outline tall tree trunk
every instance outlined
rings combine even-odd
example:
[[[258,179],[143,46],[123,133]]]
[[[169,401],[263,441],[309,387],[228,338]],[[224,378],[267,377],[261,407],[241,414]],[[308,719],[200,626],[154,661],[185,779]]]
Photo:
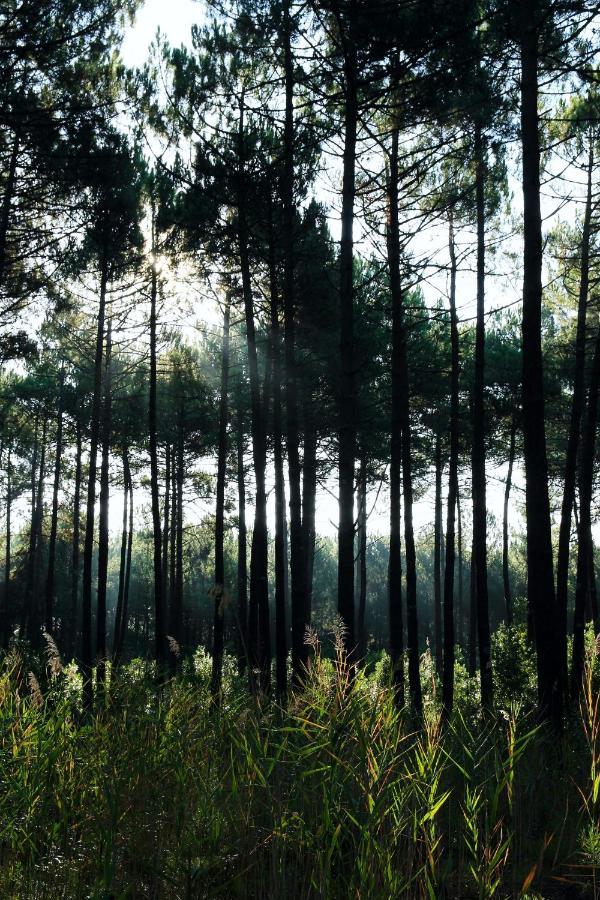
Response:
[[[108,264],[105,252],[101,264],[99,305],[94,366],[94,383],[90,427],[90,442],[83,563],[82,592],[82,633],[81,662],[84,685],[84,705],[90,710],[93,701],[92,686],[92,579],[94,536],[94,516],[96,493],[97,462],[100,422],[102,375],[102,367],[106,297],[108,277]]]
[[[40,619],[41,610],[38,589],[42,536],[43,512],[43,493],[44,485],[48,419],[44,414],[40,447],[40,461],[35,492],[35,502],[32,519],[32,532],[30,538],[30,554],[29,554],[26,613],[28,617],[28,636],[34,650],[39,649],[41,640]]]
[[[284,475],[282,447],[282,402],[281,379],[281,342],[279,320],[278,286],[275,253],[275,235],[271,214],[269,238],[270,312],[269,361],[272,390],[272,432],[275,486],[275,613],[276,673],[276,685],[278,696],[283,697],[287,690],[287,639],[286,616],[286,554],[285,549],[286,527]],[[304,598],[301,605],[302,619],[304,616]],[[300,626],[304,634],[304,623]],[[298,457],[298,449],[296,445],[295,452]],[[296,674],[301,675],[299,667]],[[296,399],[294,395],[293,400],[295,405]]]
[[[433,564],[434,608],[434,647],[435,665],[437,674],[441,679],[443,667],[442,601],[441,570],[442,526],[442,478],[443,468],[441,438],[438,432],[435,438],[435,447],[434,451],[435,465],[434,531]]]
[[[154,596],[155,618],[155,657],[160,676],[164,667],[167,656],[167,652],[163,590],[162,557],[162,544],[160,510],[157,438],[157,298],[158,284],[156,262],[154,207],[153,205],[152,218],[153,243],[151,273],[150,342],[150,375],[148,417],[151,482],[151,496],[153,544]]]
[[[16,174],[20,144],[20,135],[17,130],[14,135],[7,175],[4,194],[0,214],[0,286],[4,285],[6,270],[8,234],[10,219],[11,207],[15,188]]]
[[[82,471],[82,431],[79,416],[79,408],[76,412],[76,450],[74,496],[73,505],[73,528],[71,558],[71,591],[70,618],[67,631],[67,643],[69,652],[73,657],[76,653],[79,613],[79,576],[80,544],[80,514]]]
[[[115,640],[113,650],[114,666],[118,666],[122,658],[123,648],[128,626],[128,605],[132,555],[133,533],[133,485],[127,448],[123,448],[123,473],[125,489],[129,496],[128,509],[129,522],[128,527],[124,582],[121,614],[117,616],[115,627]]]
[[[404,509],[404,527],[406,570],[407,622],[407,644],[409,687],[412,706],[419,717],[422,713],[422,691],[420,677],[418,630],[416,559],[413,520],[413,494],[408,360],[404,302],[400,276],[400,243],[398,211],[398,130],[395,126],[392,135],[392,149],[390,157],[390,172],[388,188],[388,211],[387,250],[392,308],[392,379],[395,384],[396,408],[399,419]],[[396,632],[401,624],[401,611],[397,617]],[[400,604],[399,583],[398,592],[395,596],[395,604]],[[395,639],[400,642],[401,638],[398,634]]]
[[[244,463],[244,434],[242,403],[240,399],[237,414],[237,432],[236,436],[237,450],[238,523],[237,566],[237,607],[238,641],[238,672],[243,674],[247,666],[251,662],[248,657],[248,637],[247,554],[246,501]]]
[[[170,524],[171,472],[171,445],[167,442],[165,448],[165,487],[163,513],[162,548],[162,586],[163,606],[166,613],[169,607],[168,586],[169,556],[169,542]]]
[[[591,509],[596,441],[599,384],[600,380],[600,328],[598,328],[595,345],[589,386],[581,452],[579,486],[578,548],[571,676],[571,690],[576,697],[581,688],[584,667],[585,609],[591,580],[594,576],[593,567],[593,547],[591,525]]]
[[[524,229],[523,305],[522,331],[523,343],[523,427],[526,488],[527,552],[528,595],[534,621],[537,654],[538,702],[541,716],[551,718],[557,728],[561,726],[563,701],[561,650],[554,586],[550,510],[548,491],[548,467],[546,451],[541,334],[542,282],[542,228],[540,204],[540,159],[538,113],[538,20],[539,12],[537,0],[523,0],[521,5],[521,129],[523,168]]]
[[[111,433],[111,409],[112,323],[110,317],[108,321],[105,357],[105,374],[104,379],[101,430],[101,460],[99,518],[97,612],[96,621],[96,653],[97,675],[96,679],[98,699],[101,701],[105,690],[107,647],[106,643],[107,589],[109,542],[109,464]]]
[[[303,448],[302,487],[302,523],[303,535],[302,542],[305,559],[306,574],[305,578],[306,592],[306,624],[310,626],[312,611],[313,580],[315,545],[315,517],[317,474],[317,436],[312,409],[312,398],[307,387],[304,392],[303,409],[304,437]]]
[[[25,635],[28,627],[29,612],[33,587],[33,565],[35,550],[36,530],[35,526],[36,520],[37,471],[39,448],[39,424],[37,415],[34,424],[34,433],[31,464],[30,487],[30,524],[24,601],[22,606],[20,620],[20,632],[21,636]]]
[[[450,328],[451,350],[450,407],[450,443],[447,509],[446,542],[443,603],[444,613],[443,687],[442,694],[444,713],[448,717],[452,711],[454,695],[455,633],[454,620],[455,544],[455,522],[458,497],[459,418],[459,383],[460,355],[458,325],[456,306],[456,278],[457,268],[455,250],[453,221],[451,215],[449,228],[450,282]],[[459,556],[459,567],[462,561]],[[459,519],[459,533],[461,528]]]
[[[123,504],[122,527],[120,554],[119,578],[113,637],[113,667],[118,663],[116,652],[118,645],[120,631],[123,614],[123,607],[125,583],[125,575],[127,554],[128,532],[128,505],[129,485],[125,474],[127,466],[126,457],[126,452],[124,449],[123,454]]]
[[[170,615],[170,633],[178,645],[182,645],[184,636],[183,631],[183,502],[184,462],[183,420],[184,414],[183,399],[180,403],[177,442],[176,479],[176,498],[173,506],[176,511],[173,523],[175,531],[174,538],[174,579]],[[171,653],[171,667],[175,667],[177,660]]]
[[[358,651],[357,655],[359,663],[364,664],[367,648],[366,610],[367,588],[367,471],[365,455],[361,459],[358,484],[358,530],[357,588],[358,598],[357,631],[357,642]]]
[[[216,494],[215,541],[214,600],[211,693],[214,699],[220,699],[224,642],[224,608],[226,599],[224,551],[225,491],[228,444],[227,439],[228,417],[229,342],[230,324],[230,302],[228,297],[224,312],[222,342],[218,448]]]
[[[12,492],[12,466],[11,453],[12,447],[9,441],[7,454],[6,473],[7,480],[6,493],[6,532],[5,555],[4,590],[2,624],[2,645],[5,649],[9,645],[11,633],[11,622],[12,614],[10,589],[11,585],[10,579],[11,575],[11,530]]]
[[[356,404],[354,324],[353,245],[356,152],[358,113],[357,88],[357,58],[354,36],[355,0],[351,0],[349,7],[349,21],[344,40],[344,134],[340,257],[340,371],[338,423],[339,461],[338,592],[338,612],[344,627],[344,646],[349,662],[354,658],[355,646],[354,571],[354,481],[356,430]]]
[[[254,521],[251,549],[250,585],[249,648],[251,658],[250,675],[252,680],[255,666],[261,672],[261,688],[267,692],[270,686],[271,648],[268,585],[268,538],[265,475],[266,465],[266,432],[260,390],[254,316],[254,305],[251,282],[246,201],[246,182],[244,139],[244,97],[240,103],[238,160],[238,233],[239,257],[242,280],[251,399],[251,425],[254,472],[256,488]]]
[[[475,349],[475,365],[473,403],[472,481],[473,487],[473,549],[475,556],[475,578],[481,695],[483,709],[491,709],[493,704],[493,685],[488,600],[487,553],[487,520],[485,456],[484,364],[485,360],[485,165],[481,124],[476,121],[475,130],[475,172],[477,231],[477,307]]]
[[[472,543],[471,548],[470,571],[470,598],[469,621],[468,660],[468,671],[471,676],[475,675],[477,663],[477,616],[476,587],[476,568],[475,555]]]
[[[460,492],[457,485],[456,507],[457,515],[457,540],[458,562],[458,585],[457,608],[457,633],[458,643],[463,647],[465,642],[464,627],[465,616],[464,601],[463,543],[462,522],[462,512],[461,507]]]
[[[285,110],[282,187],[283,215],[283,258],[284,266],[283,289],[285,368],[286,426],[286,443],[288,462],[290,525],[290,555],[293,681],[297,685],[301,682],[308,659],[308,647],[305,642],[305,630],[310,621],[307,588],[307,573],[306,550],[303,543],[302,509],[298,398],[297,393],[297,376],[295,352],[294,256],[293,252],[295,235],[294,230],[294,73],[291,42],[290,0],[286,0],[284,11],[284,36]]]
[[[58,415],[54,472],[53,494],[48,554],[48,563],[45,593],[45,628],[48,633],[53,633],[53,611],[55,568],[56,547],[58,516],[58,498],[60,483],[62,449],[63,437],[63,404],[64,382],[64,368],[61,368],[59,378]]]
[[[566,684],[567,662],[567,629],[568,579],[571,533],[571,520],[575,495],[577,463],[585,389],[584,383],[585,373],[586,317],[589,287],[590,230],[592,207],[592,178],[594,158],[593,149],[593,131],[590,135],[588,157],[586,202],[581,241],[581,262],[575,348],[575,356],[572,399],[567,447],[565,460],[563,492],[559,533],[556,584],[556,606],[563,676]]]
[[[174,625],[174,609],[176,602],[176,552],[178,515],[177,508],[177,477],[178,455],[175,442],[172,447],[171,460],[171,518],[169,560],[169,624],[170,636],[173,637],[172,629]],[[170,668],[174,670],[176,663],[176,657],[172,654],[169,656]]]
[[[515,455],[516,433],[516,411],[513,411],[511,426],[508,469],[504,494],[503,519],[502,560],[503,584],[506,623],[511,626],[513,622],[513,607],[509,568],[509,538],[508,517],[510,496],[512,485],[512,479]]]

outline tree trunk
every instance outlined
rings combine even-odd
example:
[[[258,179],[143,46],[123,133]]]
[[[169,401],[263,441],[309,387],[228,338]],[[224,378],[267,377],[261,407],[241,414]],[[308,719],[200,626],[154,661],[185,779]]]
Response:
[[[509,504],[515,455],[516,433],[516,412],[513,411],[511,426],[508,469],[504,495],[503,518],[502,561],[503,583],[506,623],[511,626],[513,622],[513,608],[509,569],[509,535],[508,520]]]
[[[275,254],[275,237],[272,218],[270,222],[269,247],[270,304],[269,368],[271,373],[272,397],[272,434],[274,461],[275,489],[275,633],[276,645],[276,685],[278,697],[283,697],[287,690],[287,639],[286,616],[286,560],[285,543],[286,535],[284,474],[282,448],[282,402],[281,379],[281,343],[279,321],[278,287]],[[298,657],[296,675],[299,680],[301,673],[301,662]],[[303,593],[300,608],[303,620],[305,602]],[[304,624],[296,622],[302,630],[302,637],[304,637]],[[293,403],[296,403],[294,377]],[[297,591],[293,601],[298,605]],[[300,473],[297,469],[298,489]],[[295,454],[298,458],[298,448],[296,444]],[[297,420],[295,424],[297,438]],[[296,554],[299,547],[295,546]]]
[[[125,490],[129,495],[129,520],[128,529],[122,604],[121,613],[117,617],[115,625],[115,638],[113,651],[114,664],[116,668],[122,659],[123,649],[128,623],[128,605],[132,555],[133,531],[133,485],[127,448],[123,448],[123,471]]]
[[[453,220],[451,215],[449,233],[449,251],[451,267],[450,276],[450,327],[451,349],[450,420],[450,444],[447,509],[446,542],[443,603],[444,613],[443,694],[442,699],[445,716],[449,717],[453,706],[454,690],[455,640],[454,613],[455,549],[455,521],[458,496],[459,418],[459,387],[460,355],[458,325],[456,306],[456,276],[457,268],[455,252]],[[462,562],[459,556],[459,567]]]
[[[48,633],[53,633],[53,611],[55,568],[56,546],[58,515],[58,498],[60,483],[63,430],[63,404],[64,382],[64,370],[62,367],[59,376],[58,417],[54,473],[53,494],[48,554],[48,564],[45,595],[45,628]]]
[[[240,399],[237,415],[237,476],[238,498],[238,529],[237,562],[237,609],[238,631],[238,671],[242,675],[249,663],[248,652],[248,620],[247,575],[247,549],[246,504],[244,462],[244,437],[242,403]]]
[[[585,389],[584,383],[585,373],[586,317],[588,299],[589,281],[590,229],[592,206],[592,178],[594,158],[593,149],[593,133],[589,143],[587,178],[587,192],[581,242],[581,263],[576,331],[573,387],[568,438],[564,471],[564,479],[559,536],[556,583],[556,607],[558,626],[558,639],[560,643],[560,657],[563,668],[563,676],[566,680],[567,664],[567,633],[568,577],[571,535],[571,520],[575,495],[577,463]]]
[[[96,657],[97,673],[96,681],[98,698],[101,702],[105,690],[107,647],[106,643],[107,589],[108,556],[109,550],[109,528],[108,524],[109,510],[109,464],[111,433],[111,409],[112,323],[110,317],[108,321],[105,357],[105,375],[104,379],[101,430],[101,462],[99,516],[97,610],[96,623]]]
[[[434,654],[436,670],[438,677],[442,678],[443,664],[442,602],[441,573],[442,523],[442,478],[443,468],[441,439],[440,435],[436,433],[434,454],[435,460],[435,489],[434,512],[433,580],[434,590]]]
[[[310,626],[312,611],[313,579],[315,544],[315,517],[317,474],[317,434],[312,413],[312,398],[306,388],[304,393],[303,410],[304,431],[302,481],[302,522],[303,534],[302,543],[305,557],[306,577],[306,624]]]
[[[290,559],[292,638],[292,675],[295,685],[301,684],[308,658],[308,647],[305,642],[305,630],[310,621],[308,601],[306,548],[303,543],[302,509],[299,422],[295,349],[294,268],[294,112],[293,103],[294,77],[291,41],[290,2],[287,0],[284,9],[284,36],[285,111],[282,186],[283,216],[283,258],[284,266],[283,289],[285,367],[286,425],[286,444],[288,460],[290,527]]]
[[[10,581],[11,571],[11,518],[12,496],[12,479],[11,444],[9,441],[6,469],[7,477],[6,500],[6,532],[5,555],[4,590],[2,624],[2,645],[5,649],[9,646],[11,631],[11,618],[12,614],[10,590],[11,585]]]
[[[123,615],[123,609],[125,582],[125,574],[127,554],[128,532],[128,499],[129,485],[125,474],[127,466],[126,457],[126,452],[124,449],[123,454],[123,506],[122,529],[120,555],[119,578],[116,610],[113,637],[113,666],[118,665],[117,652],[121,623]]]
[[[227,438],[228,416],[229,343],[230,319],[230,301],[227,297],[224,313],[222,342],[218,448],[216,495],[215,542],[214,599],[211,693],[214,699],[220,700],[224,641],[224,611],[226,599],[224,553],[225,488],[226,482],[226,469],[228,446]]]
[[[33,510],[30,540],[29,569],[28,576],[26,614],[28,618],[27,628],[29,639],[34,650],[39,650],[41,638],[40,623],[40,599],[38,593],[38,583],[42,537],[43,509],[43,491],[44,485],[48,419],[45,415],[43,423],[40,450],[40,462],[35,491],[35,504]]]
[[[180,647],[183,643],[183,507],[184,457],[183,430],[183,423],[184,409],[182,400],[180,405],[177,444],[176,485],[176,501],[173,506],[177,508],[174,520],[175,535],[174,548],[174,579],[170,617],[170,633]],[[177,659],[171,653],[171,668],[176,667]]]
[[[597,412],[600,375],[600,327],[597,332],[589,386],[581,452],[579,486],[578,548],[571,676],[571,689],[574,697],[581,691],[585,654],[585,620],[586,600],[589,592],[590,582],[594,576],[593,567],[593,547],[591,527],[591,511],[596,445]]]
[[[70,618],[67,633],[67,643],[70,655],[75,656],[77,643],[79,610],[79,571],[80,549],[80,514],[82,471],[82,432],[79,417],[79,410],[77,410],[76,433],[76,451],[74,497],[73,506],[73,527],[71,561],[71,595]]]
[[[251,399],[251,425],[253,458],[256,489],[254,525],[252,535],[250,575],[249,651],[251,659],[250,674],[252,681],[255,667],[261,672],[261,688],[266,692],[270,686],[271,648],[268,587],[268,539],[265,476],[266,464],[266,442],[265,425],[260,390],[254,316],[254,306],[251,281],[246,204],[244,133],[244,100],[242,96],[240,103],[239,133],[238,208],[238,244],[244,306]]]
[[[463,647],[465,643],[464,624],[465,620],[464,597],[463,548],[462,515],[460,493],[457,485],[456,507],[457,517],[457,540],[458,562],[458,585],[457,608],[457,635],[458,643]]]
[[[0,216],[0,287],[4,284],[6,269],[8,234],[10,219],[11,206],[14,193],[20,140],[19,132],[17,131],[14,135],[7,175],[5,188]]]
[[[468,671],[471,676],[475,676],[477,661],[477,613],[476,590],[476,568],[475,555],[472,543],[471,548],[470,573],[470,599],[469,622],[468,664]]]
[[[537,76],[538,54],[538,5],[536,0],[524,0],[521,4],[521,129],[523,169],[524,228],[523,307],[522,331],[523,343],[523,425],[526,492],[528,598],[534,620],[537,660],[539,710],[542,717],[549,717],[559,729],[562,721],[563,696],[561,655],[554,586],[550,511],[548,491],[548,470],[545,433],[542,347],[541,342],[542,274],[542,228],[540,204],[540,157],[538,119],[538,83]]]
[[[108,270],[106,254],[104,254],[101,265],[99,305],[94,366],[94,383],[90,427],[90,443],[83,564],[82,595],[82,633],[81,662],[84,685],[84,704],[87,709],[91,709],[93,700],[92,689],[92,578],[94,535],[94,516],[96,493],[97,460],[100,422],[104,328]]]
[[[364,665],[367,649],[366,608],[367,588],[367,476],[366,459],[363,454],[360,465],[358,489],[359,494],[358,505],[358,549],[357,582],[358,604],[357,627],[357,645],[358,649],[357,656],[359,663]]]
[[[151,482],[151,497],[153,545],[154,597],[155,619],[155,656],[160,678],[166,661],[167,653],[163,591],[162,556],[162,543],[160,511],[157,441],[157,312],[156,308],[158,287],[156,265],[154,206],[152,212],[152,222],[153,242],[151,274],[150,341],[150,375],[148,417]]]
[[[170,524],[171,472],[171,445],[167,443],[165,449],[165,486],[163,516],[162,545],[162,585],[163,607],[166,613],[169,607],[168,586],[169,556],[169,542]]]
[[[354,477],[356,434],[356,402],[354,326],[353,245],[356,151],[358,114],[357,89],[357,57],[354,42],[354,24],[355,3],[351,3],[349,10],[350,19],[344,42],[344,134],[340,259],[340,371],[338,424],[339,438],[339,488],[338,567],[338,612],[344,627],[344,646],[349,663],[353,660],[355,651],[354,569]]]
[[[488,599],[487,554],[487,520],[485,456],[484,364],[485,360],[485,165],[481,125],[477,122],[475,128],[475,166],[477,233],[477,309],[475,347],[475,368],[473,398],[473,435],[472,458],[473,510],[473,549],[475,557],[475,578],[481,698],[483,708],[490,710],[493,704],[493,688]]]
[[[398,212],[398,131],[395,127],[392,136],[392,150],[390,158],[390,173],[388,189],[388,211],[387,250],[392,308],[392,377],[395,384],[396,410],[399,417],[400,435],[398,441],[401,452],[404,517],[406,572],[407,619],[407,645],[409,684],[412,706],[418,716],[422,715],[422,691],[421,687],[418,630],[416,561],[413,520],[413,495],[408,360],[404,303],[400,277],[400,244]],[[395,601],[398,606],[395,628],[397,647],[401,647],[401,629],[400,594],[398,585]]]

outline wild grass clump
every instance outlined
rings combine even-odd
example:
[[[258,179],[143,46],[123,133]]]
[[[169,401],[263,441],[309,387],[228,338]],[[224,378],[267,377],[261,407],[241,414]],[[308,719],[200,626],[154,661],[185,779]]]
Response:
[[[494,719],[474,716],[472,703],[462,698],[449,725],[442,724],[433,674],[427,684],[425,721],[416,722],[407,710],[397,710],[381,666],[351,678],[339,641],[332,659],[323,658],[316,638],[305,690],[288,698],[285,707],[269,699],[250,696],[233,660],[227,659],[223,702],[218,707],[210,703],[210,668],[203,652],[184,664],[178,677],[159,687],[152,669],[140,660],[120,669],[98,709],[86,716],[81,707],[81,682],[76,667],[51,664],[47,677],[29,676],[26,659],[15,651],[4,658],[0,684],[0,894],[1,898],[319,898],[478,898],[598,896],[600,853],[600,718],[591,651],[579,717],[563,741],[536,725],[526,706],[512,702]]]

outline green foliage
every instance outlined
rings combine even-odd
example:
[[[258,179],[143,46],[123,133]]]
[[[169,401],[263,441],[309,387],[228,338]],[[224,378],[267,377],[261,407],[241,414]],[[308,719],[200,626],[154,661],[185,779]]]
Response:
[[[51,646],[48,656],[52,669],[45,695],[16,650],[4,659],[0,681],[0,814],[2,845],[0,893],[6,898],[75,897],[267,897],[472,898],[532,896],[534,887],[543,897],[553,874],[566,877],[582,857],[577,880],[593,887],[598,867],[598,821],[592,784],[585,772],[597,765],[597,704],[593,690],[582,702],[582,725],[574,725],[573,748],[559,758],[553,738],[514,710],[497,721],[466,717],[466,681],[461,674],[456,715],[445,729],[433,702],[426,705],[425,721],[418,727],[406,711],[397,711],[383,677],[384,656],[370,676],[360,672],[351,685],[337,636],[332,660],[322,658],[317,639],[305,690],[289,698],[286,708],[249,695],[231,657],[224,662],[225,699],[219,709],[210,704],[210,658],[200,650],[178,678],[157,689],[153,668],[139,659],[122,669],[112,682],[108,698],[91,716],[83,716],[79,706],[80,680],[73,665],[63,672]]]

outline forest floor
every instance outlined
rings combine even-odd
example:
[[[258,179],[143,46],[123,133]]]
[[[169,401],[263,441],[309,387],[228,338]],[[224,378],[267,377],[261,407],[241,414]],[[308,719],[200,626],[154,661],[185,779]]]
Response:
[[[22,655],[13,650],[3,661],[0,682],[0,897],[10,900],[53,898],[334,898],[539,898],[600,897],[600,724],[594,659],[590,661],[581,707],[562,739],[537,726],[524,703],[512,703],[492,721],[479,716],[476,689],[468,681],[457,686],[457,707],[449,726],[441,725],[430,658],[424,657],[425,718],[418,729],[406,711],[396,711],[381,662],[348,689],[337,661],[316,657],[306,689],[284,704],[250,696],[231,659],[226,660],[223,699],[218,708],[209,699],[209,658],[200,651],[178,676],[158,688],[152,667],[138,660],[122,668],[91,714],[82,713],[80,677],[73,665],[48,677],[43,692]]]

